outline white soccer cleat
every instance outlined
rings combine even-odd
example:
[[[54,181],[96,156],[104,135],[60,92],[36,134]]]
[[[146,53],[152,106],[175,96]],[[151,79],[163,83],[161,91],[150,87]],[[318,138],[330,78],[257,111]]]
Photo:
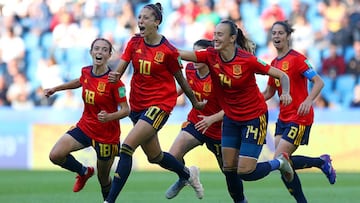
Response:
[[[276,157],[276,159],[281,160],[281,164],[279,168],[280,171],[284,178],[287,182],[291,182],[293,180],[294,176],[294,172],[289,161],[290,160],[288,154],[284,152],[282,153]]]
[[[183,180],[179,179],[179,180],[174,183],[174,184],[170,186],[168,190],[166,191],[166,195],[165,195],[167,199],[171,199],[178,195],[178,194],[182,189],[182,188],[186,186],[188,182],[187,180]]]
[[[198,168],[195,166],[191,166],[190,168],[189,166],[190,177],[188,181],[189,185],[191,185],[195,191],[196,195],[198,199],[202,199],[204,195],[204,189],[200,181],[199,174],[199,168]]]

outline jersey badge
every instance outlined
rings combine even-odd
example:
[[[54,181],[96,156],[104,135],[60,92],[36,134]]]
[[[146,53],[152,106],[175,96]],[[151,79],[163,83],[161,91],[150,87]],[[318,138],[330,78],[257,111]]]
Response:
[[[218,68],[219,70],[220,66],[218,63],[213,66],[214,68]]]
[[[157,51],[155,57],[154,58],[155,62],[160,63],[161,63],[165,60],[164,59],[165,54],[163,52],[159,51]]]
[[[119,97],[122,98],[126,96],[126,92],[125,87],[119,87],[118,90]]]
[[[105,92],[106,83],[104,82],[99,82],[97,88],[97,89],[100,93],[100,94]]]
[[[240,78],[242,74],[242,70],[241,65],[233,65],[233,73],[235,78]]]
[[[136,52],[136,53],[141,54],[142,53],[141,49],[137,49]]]
[[[282,64],[281,70],[286,71],[284,72],[288,71],[289,67],[289,62],[288,61],[284,61]]]
[[[204,83],[203,87],[203,91],[207,93],[211,92],[211,83],[206,83],[208,82]]]

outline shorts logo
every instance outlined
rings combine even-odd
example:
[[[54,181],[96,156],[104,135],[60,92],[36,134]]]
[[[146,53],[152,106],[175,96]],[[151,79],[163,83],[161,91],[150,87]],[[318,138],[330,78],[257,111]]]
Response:
[[[104,82],[99,82],[97,88],[97,89],[100,93],[104,93],[105,91],[106,83]]]
[[[155,57],[154,58],[155,62],[160,63],[161,63],[165,60],[164,59],[165,54],[163,52],[157,51]]]

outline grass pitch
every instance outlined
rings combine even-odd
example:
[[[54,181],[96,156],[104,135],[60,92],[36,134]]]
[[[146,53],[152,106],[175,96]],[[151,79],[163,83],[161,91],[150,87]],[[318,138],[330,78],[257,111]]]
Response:
[[[72,189],[75,178],[75,174],[63,170],[55,171],[20,171],[0,170],[0,202],[25,203],[43,203],[47,202],[56,203],[101,203],[103,202],[98,182],[96,176],[93,176],[82,191],[77,193],[73,193]],[[181,191],[177,197],[171,200],[167,200],[164,194],[167,189],[176,179],[176,175],[168,171],[146,172],[133,171],[116,202],[137,203],[232,203],[232,201],[227,192],[225,180],[222,174],[218,172],[201,172],[201,180],[205,190],[205,197],[201,200],[197,199],[191,187],[186,187]],[[314,203],[351,203],[360,201],[360,173],[338,173],[337,181],[334,185],[330,185],[325,176],[321,173],[299,173],[304,192],[309,202]],[[280,179],[278,172],[274,172],[264,179],[253,182],[244,182],[245,194],[250,203],[287,203],[296,201],[289,194]]]

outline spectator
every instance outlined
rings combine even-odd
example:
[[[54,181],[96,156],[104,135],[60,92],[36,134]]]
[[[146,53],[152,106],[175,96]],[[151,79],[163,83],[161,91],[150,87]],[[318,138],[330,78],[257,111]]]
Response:
[[[284,9],[280,6],[279,0],[271,0],[270,6],[264,9],[260,16],[261,18],[262,25],[264,29],[265,33],[267,33],[267,38],[266,42],[272,41],[269,39],[271,39],[270,30],[274,22],[278,21],[282,21],[286,20],[286,17]]]
[[[76,96],[75,95],[73,90],[67,90],[63,92],[65,93],[60,95],[56,98],[56,99],[53,104],[53,107],[59,109],[79,109],[83,108],[83,104],[81,100]]]
[[[11,103],[11,107],[15,109],[16,110],[21,110],[30,109],[34,106],[34,102],[31,99],[32,88],[30,83],[27,79],[25,75],[23,73],[19,73],[14,76],[14,83],[12,83],[9,87],[7,94],[7,98],[10,102]]]
[[[3,106],[9,106],[9,101],[8,101],[6,96],[8,88],[7,87],[6,81],[4,75],[0,75],[0,107]]]
[[[355,86],[354,91],[354,96],[352,101],[350,105],[350,107],[360,107],[360,84],[359,84]]]
[[[321,71],[322,75],[329,76],[329,77],[334,79],[338,76],[344,74],[346,70],[346,66],[345,62],[344,57],[338,54],[338,48],[336,44],[332,43],[331,43],[329,47],[329,56],[324,59],[322,63],[322,67]]]
[[[7,63],[12,60],[18,60],[19,62],[24,61],[25,53],[25,45],[24,41],[20,36],[16,35],[14,28],[11,27],[6,29],[5,33],[0,38],[0,61]]]
[[[357,82],[360,82],[360,41],[354,41],[353,43],[354,55],[350,60],[347,66],[347,68],[346,73],[351,74],[352,74],[357,78]]]

